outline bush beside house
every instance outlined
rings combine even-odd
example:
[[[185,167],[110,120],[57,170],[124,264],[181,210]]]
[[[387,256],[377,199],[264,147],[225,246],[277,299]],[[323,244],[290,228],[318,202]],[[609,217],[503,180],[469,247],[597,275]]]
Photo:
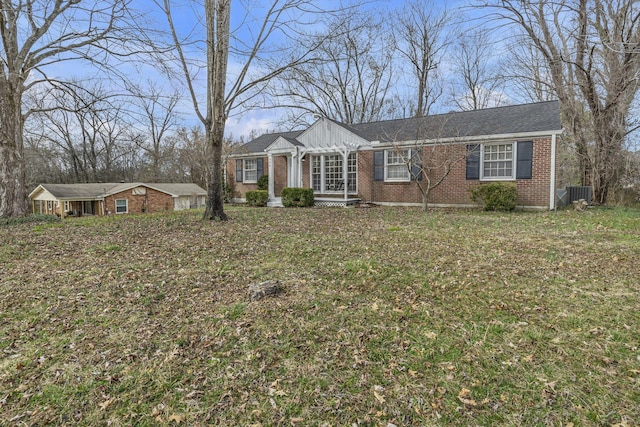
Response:
[[[315,201],[313,189],[307,188],[287,187],[282,190],[282,203],[284,207],[308,207],[313,206]]]
[[[483,184],[475,187],[470,190],[472,202],[481,202],[485,211],[511,211],[515,209],[517,201],[517,187],[515,183],[509,182],[493,182],[495,183]]]
[[[267,206],[269,196],[268,191],[264,190],[255,190],[246,192],[246,201],[249,206],[262,207]]]

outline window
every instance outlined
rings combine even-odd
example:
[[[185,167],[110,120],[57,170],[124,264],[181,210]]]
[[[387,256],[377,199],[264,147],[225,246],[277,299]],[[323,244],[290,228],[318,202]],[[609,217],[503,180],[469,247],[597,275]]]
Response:
[[[355,153],[351,153],[347,159],[347,173],[348,193],[357,193],[357,157]]]
[[[411,149],[404,149],[402,150],[391,150],[385,151],[385,181],[409,181],[411,176],[407,164],[411,157]]]
[[[321,186],[322,180],[322,156],[311,156],[311,186],[314,191],[319,192],[323,191]]]
[[[325,162],[324,173],[324,185],[325,191],[344,191],[343,172],[343,166],[342,155],[327,155],[323,157]]]
[[[264,158],[255,158],[251,159],[240,159],[236,160],[236,182],[240,182],[248,184],[256,184],[258,180],[264,173]]]
[[[53,209],[53,201],[47,201],[47,209],[48,211],[52,211]]]
[[[253,183],[257,182],[258,177],[257,176],[257,159],[248,159],[244,161],[244,183]]]
[[[118,199],[116,200],[115,201],[115,206],[116,212],[117,214],[126,213],[128,212],[128,200],[126,199]]]
[[[532,179],[533,175],[533,141],[518,141],[520,142],[489,144],[471,144],[467,145],[466,160],[466,179],[471,180],[502,180],[525,179]]]
[[[328,154],[326,155],[319,155],[311,156],[311,187],[315,192],[324,193],[329,193],[336,192],[343,193],[345,184],[343,162],[344,158],[342,154]],[[357,157],[355,152],[348,154],[347,161],[347,180],[348,192],[353,193],[357,192]]]
[[[513,179],[514,175],[513,159],[514,143],[508,143],[506,144],[486,144],[482,146],[482,179],[486,179],[490,180],[497,179]]]
[[[65,212],[68,212],[70,210],[69,205],[69,201],[65,201],[64,204],[64,208]]]

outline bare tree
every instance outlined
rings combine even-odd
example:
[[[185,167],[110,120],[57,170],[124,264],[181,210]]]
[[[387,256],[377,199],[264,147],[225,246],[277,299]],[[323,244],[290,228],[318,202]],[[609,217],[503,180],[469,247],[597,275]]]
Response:
[[[507,45],[507,53],[503,57],[500,64],[504,80],[508,83],[510,90],[509,94],[512,98],[524,103],[531,102],[543,102],[557,99],[553,84],[547,63],[538,49],[525,37],[516,37],[513,41]]]
[[[474,110],[498,106],[507,101],[502,86],[502,80],[493,56],[495,46],[485,31],[477,30],[468,34],[464,33],[460,34],[452,52],[453,73],[456,78],[451,96],[453,104],[460,110]]]
[[[290,68],[280,75],[272,91],[272,95],[279,99],[278,107],[288,107],[289,116],[288,121],[293,127],[300,124],[308,124],[308,119],[313,112],[349,124],[355,124],[381,120],[387,118],[386,111],[391,100],[389,94],[393,81],[392,67],[393,59],[393,45],[388,32],[384,27],[384,20],[373,14],[364,12],[356,14],[349,11],[333,16],[323,31],[300,39],[300,45],[319,44],[316,54],[317,60],[306,62]],[[316,40],[324,40],[320,44]]]
[[[231,0],[205,0],[204,6],[207,60],[206,64],[207,78],[206,113],[201,110],[194,80],[194,71],[185,52],[185,47],[191,45],[189,40],[181,39],[174,24],[170,0],[163,0],[162,6],[167,18],[179,64],[197,116],[204,126],[208,149],[207,157],[213,166],[208,186],[208,199],[204,217],[213,220],[227,220],[223,204],[223,178],[222,151],[226,121],[234,109],[248,108],[251,99],[259,95],[267,83],[288,68],[306,60],[309,55],[318,45],[308,46],[306,50],[290,57],[288,61],[275,64],[269,61],[269,47],[276,36],[291,38],[297,35],[296,24],[293,17],[315,10],[311,0],[274,0],[265,5],[249,4],[243,23],[249,27],[250,40],[239,40],[234,38],[231,46],[230,22],[231,8]],[[226,72],[231,53],[236,64],[233,75]],[[253,19],[262,12],[262,19]]]
[[[535,1],[519,0],[483,3],[482,7],[491,6],[496,10],[494,17],[501,22],[506,22],[518,28],[543,57],[556,94],[561,104],[563,123],[570,136],[580,163],[583,184],[592,184],[594,192],[594,202],[605,205],[610,192],[616,185],[620,176],[622,157],[622,149],[628,130],[629,109],[638,91],[638,77],[640,73],[640,6],[634,0],[564,0],[560,1],[542,0]]]
[[[130,0],[120,0],[84,2],[76,0],[58,0],[54,2],[46,0],[0,0],[0,34],[2,41],[0,47],[0,217],[20,216],[28,212],[25,181],[24,138],[23,134],[24,124],[31,111],[24,111],[23,100],[25,93],[37,86],[52,81],[47,74],[47,67],[64,61],[81,60],[96,64],[103,63],[112,52],[121,55],[131,51],[140,39],[140,34],[129,31],[133,26],[133,17],[129,7]]]
[[[419,190],[422,197],[422,211],[427,212],[429,200],[432,191],[441,185],[450,174],[456,165],[466,159],[466,145],[459,142],[465,140],[451,135],[451,129],[447,130],[448,115],[432,116],[432,117],[422,123],[415,131],[413,142],[409,143],[401,137],[388,138],[390,141],[399,141],[393,144],[396,158],[396,166],[405,169],[401,173],[409,177]],[[398,135],[403,131],[399,130]]]
[[[176,167],[182,168],[181,173],[191,181],[207,189],[211,178],[211,170],[213,166],[207,157],[208,145],[203,132],[199,127],[194,127],[189,129],[182,127],[170,138],[174,139],[178,154],[177,159],[178,161]]]
[[[398,15],[395,21],[395,28],[397,32],[397,48],[403,58],[409,62],[416,86],[415,98],[415,106],[412,116],[419,117],[429,115],[431,109],[441,96],[443,92],[443,85],[438,72],[438,68],[451,41],[449,34],[446,30],[451,21],[450,13],[445,10],[441,11],[432,3],[416,0],[411,0]]]
[[[148,161],[148,169],[147,178],[153,182],[157,182],[161,179],[163,162],[173,154],[173,140],[166,137],[177,124],[176,108],[180,98],[179,94],[175,91],[164,94],[171,89],[162,89],[150,81],[146,88],[131,86],[129,91],[133,97],[133,103],[141,108],[138,123],[131,139],[144,153]]]
[[[118,173],[120,158],[130,150],[128,132],[130,125],[127,121],[128,117],[123,105],[123,100],[106,93],[99,85],[93,85],[86,89],[77,81],[72,84],[56,89],[48,90],[40,100],[32,117],[38,123],[27,128],[24,133],[33,140],[38,139],[61,153],[68,165],[67,169],[70,173],[70,179],[75,182],[88,182],[120,180]]]

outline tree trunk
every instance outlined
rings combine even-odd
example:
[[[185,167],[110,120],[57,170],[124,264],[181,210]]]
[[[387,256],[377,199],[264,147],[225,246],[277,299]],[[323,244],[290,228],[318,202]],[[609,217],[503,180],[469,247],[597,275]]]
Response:
[[[210,160],[212,164],[208,188],[208,194],[205,212],[203,219],[223,221],[228,220],[224,211],[223,194],[223,176],[221,167],[222,151],[222,144],[223,134],[214,135],[207,132],[206,138],[210,146]]]
[[[29,213],[29,204],[27,200],[25,165],[23,153],[23,127],[24,122],[21,110],[20,94],[11,91],[9,86],[16,85],[6,85],[0,92],[0,217],[16,217],[25,215]]]
[[[428,192],[424,192],[422,195],[422,212],[426,213],[428,210],[428,196],[429,196]]]
[[[205,5],[205,11],[207,23],[207,51],[208,75],[207,98],[206,139],[209,148],[211,169],[206,208],[204,219],[224,221],[228,219],[224,211],[223,199],[222,150],[226,117],[225,88],[229,50],[230,24],[230,0],[206,0]]]

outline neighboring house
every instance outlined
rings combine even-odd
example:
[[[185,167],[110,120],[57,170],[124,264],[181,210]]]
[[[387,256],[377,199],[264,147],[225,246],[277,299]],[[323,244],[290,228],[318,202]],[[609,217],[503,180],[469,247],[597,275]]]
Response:
[[[437,206],[472,206],[469,189],[482,183],[494,181],[511,181],[517,184],[519,207],[552,210],[555,205],[557,138],[562,132],[558,101],[545,102],[452,113],[416,118],[348,125],[322,117],[305,130],[263,135],[245,144],[227,163],[226,174],[233,201],[243,202],[247,191],[256,189],[258,178],[265,173],[269,175],[269,206],[279,206],[283,187],[300,187],[313,188],[317,205],[345,206],[359,201],[386,205],[421,205],[422,196],[404,159],[411,158],[414,150],[434,156],[441,152],[460,159],[443,182],[430,193],[429,204]]]
[[[34,213],[54,214],[61,216],[101,215],[152,212],[181,210],[205,206],[207,193],[196,184],[188,183],[82,183],[80,184],[40,184],[29,195]]]

